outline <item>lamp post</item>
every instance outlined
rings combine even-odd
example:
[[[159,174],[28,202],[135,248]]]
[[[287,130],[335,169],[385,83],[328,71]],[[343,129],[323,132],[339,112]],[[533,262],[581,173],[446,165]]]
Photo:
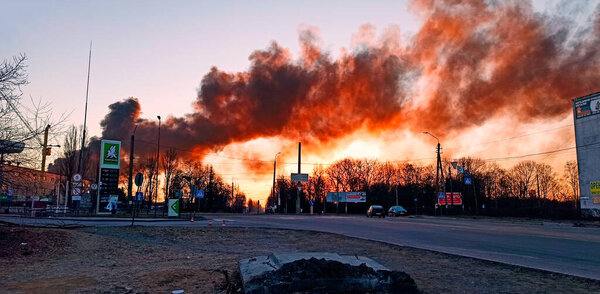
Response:
[[[437,140],[437,146],[436,151],[437,155],[436,180],[436,190],[439,189],[440,178],[439,177],[441,172],[441,178],[443,179],[444,177],[442,165],[441,160],[441,154],[440,156],[441,150],[441,146],[439,138],[438,138],[429,132],[423,132],[423,134],[429,135]],[[445,184],[444,187],[444,194],[446,206],[446,208],[448,204],[447,200],[447,196],[445,192]],[[436,200],[437,202],[437,197]]]
[[[155,193],[155,198],[154,205],[155,203],[154,215],[156,218],[156,205],[158,198],[158,194],[159,174],[159,170],[160,150],[160,135],[161,117],[159,114],[157,117],[159,122],[158,127],[158,137],[157,148],[156,167],[156,179],[155,186],[156,184]]]
[[[273,179],[272,194],[272,198],[273,200],[275,196],[276,172],[276,162],[277,156],[282,152],[279,152],[275,155],[274,160]],[[280,207],[280,201],[279,196],[278,194],[277,201],[277,210],[279,213]]]

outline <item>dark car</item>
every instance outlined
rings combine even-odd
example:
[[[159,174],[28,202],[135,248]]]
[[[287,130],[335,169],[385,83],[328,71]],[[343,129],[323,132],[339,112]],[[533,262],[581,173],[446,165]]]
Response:
[[[371,205],[368,210],[367,213],[367,217],[371,217],[378,216],[381,218],[385,218],[385,212],[382,206],[378,205]]]
[[[407,210],[405,209],[401,206],[393,206],[389,208],[388,212],[388,216],[402,216],[407,214]]]

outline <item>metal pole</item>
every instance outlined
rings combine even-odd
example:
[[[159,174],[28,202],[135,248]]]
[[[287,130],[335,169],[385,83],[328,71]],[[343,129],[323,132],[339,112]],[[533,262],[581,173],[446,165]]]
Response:
[[[132,200],[132,175],[134,160],[134,136],[132,133],[131,138],[130,148],[129,165],[128,185],[128,198]],[[137,124],[136,127],[137,129]],[[135,129],[134,132],[135,134]]]
[[[156,205],[158,197],[158,193],[159,175],[159,171],[160,151],[160,135],[161,117],[157,115],[158,121],[159,119],[158,134],[157,152],[156,171],[155,193],[155,197],[154,206],[155,204],[154,211],[154,217],[156,217]]]
[[[36,191],[38,195],[40,194],[39,190],[41,189],[43,194],[43,184],[45,177],[45,169],[48,144],[48,137],[50,126],[51,125],[47,125],[44,132],[44,139],[42,149],[42,161],[41,172],[41,176],[37,184],[38,184],[38,191]]]
[[[448,167],[449,171],[450,184],[451,206],[451,210],[453,214],[454,212],[454,203],[453,198],[454,200],[453,193],[452,175],[451,173],[452,167],[450,166]]]
[[[279,152],[275,155],[274,160],[273,177],[272,196],[273,201],[274,201],[275,195],[276,175],[276,162],[277,156],[281,153]],[[280,202],[279,195],[277,195],[277,211],[281,210],[280,209]]]
[[[90,41],[90,46],[88,64],[87,86],[86,87],[86,99],[84,115],[84,121],[82,133],[82,143],[79,155],[78,173],[81,174],[82,170],[83,163],[83,159],[82,155],[85,145],[86,128],[87,116],[88,101],[89,85],[90,73],[91,63],[92,41]]]
[[[298,182],[297,192],[296,207],[296,214],[300,214],[300,191],[300,182]],[[302,173],[301,172],[301,142],[299,142],[298,147],[298,174]]]
[[[475,185],[474,179],[473,178],[475,177],[472,177],[473,194],[474,195],[475,205],[476,207],[475,212],[477,216],[478,214],[478,203],[476,194]]]
[[[137,196],[135,200],[133,200],[134,202],[134,208],[132,212],[132,221],[131,226],[135,225],[134,224],[135,216],[135,214],[137,210],[138,203]],[[142,187],[138,186],[137,190],[138,194],[140,192],[140,188]]]

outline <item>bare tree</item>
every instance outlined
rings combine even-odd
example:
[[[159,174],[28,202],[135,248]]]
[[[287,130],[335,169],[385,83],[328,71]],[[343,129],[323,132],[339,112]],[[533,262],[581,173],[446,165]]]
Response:
[[[518,197],[523,199],[529,197],[529,192],[532,188],[534,184],[536,167],[536,163],[533,161],[521,161],[511,169],[511,174],[514,180],[514,182],[518,191],[517,194]]]
[[[66,118],[63,114],[57,119],[53,119],[52,111],[49,104],[31,99],[30,104],[26,106],[22,101],[22,87],[28,84],[26,69],[26,56],[22,54],[9,60],[5,60],[0,63],[0,140],[3,144],[0,144],[0,191],[11,185],[6,180],[16,177],[13,175],[4,175],[4,164],[21,165],[36,169],[40,168],[40,159],[42,155],[42,141],[41,137],[48,125],[52,126],[49,136],[51,140],[62,131],[62,124]],[[24,151],[20,153],[7,152],[6,147],[13,148],[16,144],[25,146]]]
[[[317,165],[313,168],[312,175],[309,179],[308,188],[309,196],[313,199],[319,202],[325,202],[326,193],[327,187],[327,181],[325,172],[322,165]]]
[[[572,193],[572,198],[575,202],[575,206],[578,210],[580,209],[579,186],[579,179],[577,163],[572,160],[566,163],[564,167],[564,177]]]
[[[164,171],[165,181],[165,204],[166,204],[168,197],[171,196],[171,189],[170,191],[172,185],[173,175],[178,166],[178,155],[176,150],[170,147],[164,154],[162,158],[162,163]]]

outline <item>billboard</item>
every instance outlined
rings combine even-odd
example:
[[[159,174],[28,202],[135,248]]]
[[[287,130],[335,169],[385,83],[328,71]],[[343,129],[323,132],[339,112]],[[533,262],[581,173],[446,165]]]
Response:
[[[436,202],[440,205],[453,205],[451,204],[458,205],[462,205],[462,197],[461,192],[455,192],[451,194],[450,192],[446,192],[446,196],[444,196],[444,192],[438,192],[438,202]],[[447,204],[446,202],[447,199]]]
[[[583,217],[600,217],[600,169],[597,168],[600,166],[600,158],[598,154],[600,151],[600,114],[600,96],[600,92],[574,99],[573,102],[573,113],[575,133],[577,160],[579,175],[580,197],[581,212]]]
[[[346,202],[352,202],[357,203],[362,202],[366,202],[366,192],[346,192]]]
[[[328,192],[327,195],[327,202],[342,202],[361,203],[366,202],[366,192]]]

